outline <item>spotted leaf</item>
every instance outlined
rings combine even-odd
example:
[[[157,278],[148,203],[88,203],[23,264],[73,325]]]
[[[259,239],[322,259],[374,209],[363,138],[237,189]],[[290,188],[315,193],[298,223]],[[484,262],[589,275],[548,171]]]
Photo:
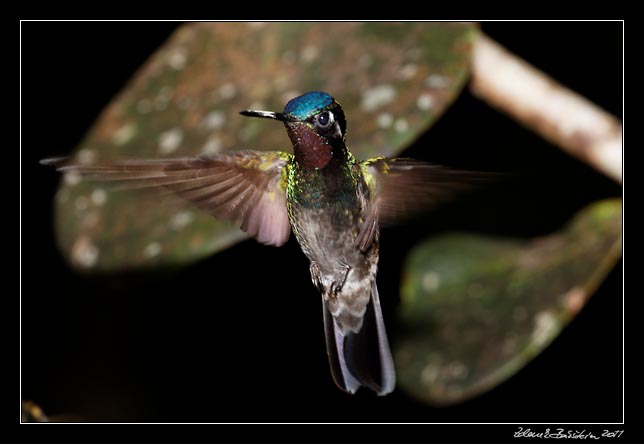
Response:
[[[415,397],[436,405],[453,404],[473,397],[495,386],[510,377],[540,353],[581,309],[621,255],[621,199],[595,203],[582,211],[565,227],[550,235],[530,240],[495,238],[472,234],[458,233],[446,234],[430,239],[414,248],[405,264],[399,325],[404,329],[394,351],[400,386]]]

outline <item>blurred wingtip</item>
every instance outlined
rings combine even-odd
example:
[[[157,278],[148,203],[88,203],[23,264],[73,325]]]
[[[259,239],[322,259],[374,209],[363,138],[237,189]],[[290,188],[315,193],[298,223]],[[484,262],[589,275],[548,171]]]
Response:
[[[63,166],[66,162],[68,158],[66,157],[51,157],[49,158],[41,159],[39,162],[41,165],[50,166],[57,168],[59,168]]]

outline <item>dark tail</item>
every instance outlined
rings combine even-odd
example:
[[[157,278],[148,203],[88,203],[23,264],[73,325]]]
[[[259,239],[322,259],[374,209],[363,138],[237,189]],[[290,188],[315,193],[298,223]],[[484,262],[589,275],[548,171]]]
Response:
[[[383,396],[393,391],[395,387],[395,371],[383,320],[377,287],[374,281],[371,291],[371,298],[364,316],[363,324],[359,332],[343,334],[336,321],[330,313],[325,302],[323,304],[327,351],[334,381],[340,388],[350,393],[355,393],[360,386],[365,386],[376,392],[379,396]]]

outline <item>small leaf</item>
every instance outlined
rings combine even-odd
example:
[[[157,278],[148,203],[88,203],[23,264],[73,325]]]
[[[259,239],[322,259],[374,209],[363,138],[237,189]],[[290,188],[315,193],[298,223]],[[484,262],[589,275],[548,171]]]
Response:
[[[432,404],[443,405],[463,401],[492,388],[514,374],[546,347],[581,309],[621,255],[621,200],[609,200],[596,203],[581,211],[561,230],[550,235],[526,241],[459,233],[442,235],[428,240],[414,249],[406,262],[399,322],[404,328],[401,341],[394,347],[400,386],[414,396]]]
[[[471,42],[476,26],[466,23],[345,23],[193,23],[181,26],[144,65],[127,86],[106,108],[76,152],[77,160],[83,162],[129,158],[177,157],[229,150],[250,149],[291,151],[290,143],[283,128],[278,123],[242,117],[237,112],[251,108],[281,111],[290,98],[311,90],[325,90],[337,98],[348,117],[348,144],[358,158],[396,154],[412,142],[433,123],[463,87],[468,68]],[[113,190],[100,183],[88,183],[69,173],[57,193],[57,234],[60,246],[74,266],[87,270],[111,270],[158,264],[187,263],[232,245],[246,236],[237,228],[197,212],[178,213],[170,206],[163,206],[157,197]]]

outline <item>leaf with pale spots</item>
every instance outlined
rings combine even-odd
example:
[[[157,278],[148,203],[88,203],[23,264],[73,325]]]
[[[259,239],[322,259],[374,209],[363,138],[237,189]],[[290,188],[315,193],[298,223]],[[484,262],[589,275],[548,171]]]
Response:
[[[620,257],[622,240],[621,221],[621,200],[609,200],[596,203],[581,211],[562,229],[549,235],[531,240],[511,239],[461,233],[446,234],[430,239],[414,248],[405,264],[398,324],[404,326],[393,349],[398,372],[399,386],[414,397],[435,405],[453,404],[471,398],[496,386],[517,372],[544,349],[579,311]]]
[[[120,94],[108,105],[77,150],[76,161],[82,164],[134,158],[181,157],[231,150],[290,150],[290,143],[283,128],[273,123],[238,116],[238,111],[246,109],[267,109],[280,111],[288,100],[306,91],[326,90],[339,100],[348,117],[348,145],[357,158],[364,159],[380,155],[392,156],[403,150],[433,123],[460,91],[467,76],[471,43],[476,27],[466,23],[344,23],[192,23],[181,26],[143,66]],[[73,265],[83,269],[115,270],[157,264],[188,263],[227,247],[246,237],[234,224],[219,221],[207,214],[197,212],[177,224],[177,209],[161,203],[158,196],[104,189],[105,194],[95,193],[96,185],[68,172],[56,198],[56,220],[58,243]]]

